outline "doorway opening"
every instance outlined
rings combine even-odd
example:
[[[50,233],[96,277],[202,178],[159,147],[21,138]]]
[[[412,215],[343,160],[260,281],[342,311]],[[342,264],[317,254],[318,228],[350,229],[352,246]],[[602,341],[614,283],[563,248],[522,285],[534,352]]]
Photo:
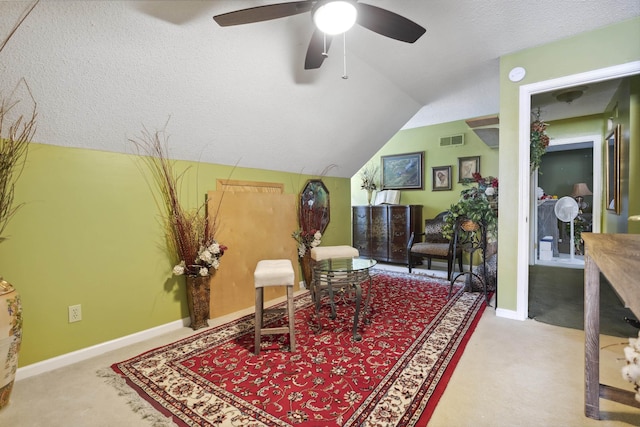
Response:
[[[533,180],[530,171],[529,164],[530,160],[529,149],[531,109],[532,95],[561,89],[635,75],[640,73],[640,61],[628,63],[587,72],[521,86],[519,90],[519,142],[518,153],[520,161],[519,170],[520,196],[518,208],[518,221],[517,234],[518,238],[517,273],[517,299],[516,318],[523,320],[527,318],[528,312],[529,270],[531,233],[529,220],[531,216],[532,204],[529,195],[533,192],[532,184]]]
[[[584,268],[584,249],[580,240],[580,231],[600,233],[602,170],[601,135],[590,136],[553,140],[542,160],[540,170],[532,175],[531,213],[530,256],[530,265],[539,265],[568,268]],[[579,209],[573,225],[573,236],[570,223],[561,221],[557,216],[556,208],[558,201],[563,197],[574,197]]]

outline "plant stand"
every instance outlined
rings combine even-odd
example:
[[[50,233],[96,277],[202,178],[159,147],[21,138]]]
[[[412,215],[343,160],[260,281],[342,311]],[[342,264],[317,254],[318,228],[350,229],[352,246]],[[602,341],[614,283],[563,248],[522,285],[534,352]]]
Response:
[[[483,222],[472,221],[465,218],[461,218],[456,222],[454,237],[454,254],[458,247],[464,252],[468,253],[469,259],[469,270],[460,272],[451,279],[449,290],[448,298],[452,297],[451,296],[454,284],[459,277],[465,276],[465,290],[469,291],[473,291],[473,277],[476,277],[482,285],[487,306],[491,306],[489,301],[487,289],[486,258],[487,242],[487,237],[486,224]],[[473,261],[474,255],[477,251],[481,251],[483,272],[482,277],[473,270]]]

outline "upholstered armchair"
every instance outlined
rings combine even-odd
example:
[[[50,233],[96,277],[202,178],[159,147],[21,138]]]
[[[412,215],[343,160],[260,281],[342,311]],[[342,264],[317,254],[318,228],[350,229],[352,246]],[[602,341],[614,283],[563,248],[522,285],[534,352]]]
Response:
[[[442,234],[442,229],[445,223],[444,218],[448,211],[439,213],[435,218],[425,220],[425,232],[415,235],[411,234],[408,244],[407,249],[408,268],[410,273],[417,260],[427,259],[427,267],[431,269],[431,262],[433,258],[447,260],[447,276],[450,281],[456,257],[457,258],[460,271],[462,271],[462,253],[461,248],[456,248],[455,253],[452,239],[445,238]]]

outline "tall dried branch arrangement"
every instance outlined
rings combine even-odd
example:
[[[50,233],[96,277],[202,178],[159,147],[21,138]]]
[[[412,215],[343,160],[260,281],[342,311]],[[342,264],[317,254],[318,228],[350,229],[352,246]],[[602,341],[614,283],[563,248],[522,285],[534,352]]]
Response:
[[[180,184],[187,169],[179,174],[175,168],[175,161],[168,159],[168,137],[164,131],[149,132],[145,127],[140,137],[128,140],[134,144],[149,170],[157,190],[153,192],[155,201],[162,214],[169,249],[176,255],[179,261],[184,261],[187,266],[196,263],[200,249],[209,245],[214,240],[215,226],[215,221],[210,225],[206,208],[206,200],[198,206],[190,209],[184,208],[180,202],[178,193]]]
[[[0,98],[0,242],[6,239],[3,235],[5,228],[17,211],[23,204],[14,205],[14,187],[23,170],[28,152],[28,148],[36,130],[37,105],[28,86],[23,80],[34,105],[30,116],[14,114],[18,101],[13,101],[11,95],[7,98]],[[4,49],[8,42],[40,1],[36,0],[27,8],[11,30],[0,44],[0,53]]]
[[[35,0],[31,5],[27,7],[12,29],[10,30],[8,34],[5,38],[0,45],[0,53],[3,50],[11,38],[22,24],[26,18],[30,15],[34,8],[36,7],[40,0]]]
[[[15,112],[19,102],[1,98],[0,103],[0,242],[6,239],[2,236],[7,225],[19,208],[23,206],[23,202],[14,206],[14,192],[15,184],[22,173],[27,157],[29,144],[31,143],[36,130],[37,106],[35,102],[30,115],[22,115]]]

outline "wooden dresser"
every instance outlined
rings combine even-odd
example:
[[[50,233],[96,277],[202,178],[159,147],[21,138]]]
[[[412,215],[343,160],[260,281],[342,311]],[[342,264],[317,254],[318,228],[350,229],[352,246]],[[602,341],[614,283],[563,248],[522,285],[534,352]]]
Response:
[[[361,257],[372,258],[378,261],[393,263],[408,264],[407,255],[407,245],[412,232],[423,233],[422,205],[378,205],[376,206],[352,206],[352,218],[353,246],[357,248]]]

